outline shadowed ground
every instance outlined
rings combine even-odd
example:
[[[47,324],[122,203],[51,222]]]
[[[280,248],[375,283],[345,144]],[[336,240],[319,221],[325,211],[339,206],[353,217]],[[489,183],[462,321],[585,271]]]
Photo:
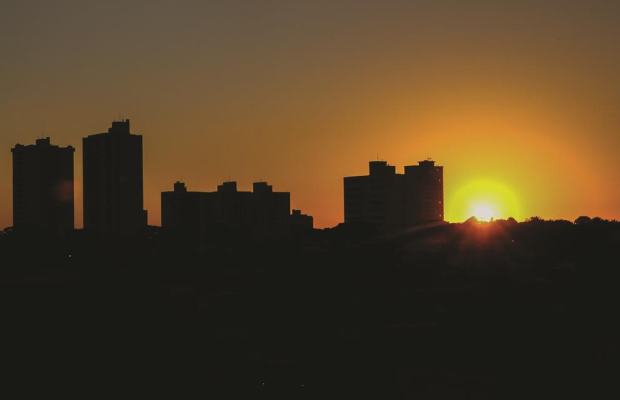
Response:
[[[97,394],[195,393],[209,397],[300,398],[355,397],[437,399],[485,399],[614,398],[619,362],[618,292],[620,224],[596,220],[581,220],[577,222],[531,220],[525,223],[499,221],[488,224],[468,223],[428,227],[386,236],[375,235],[369,226],[340,226],[330,230],[297,232],[288,243],[255,243],[237,238],[203,243],[152,227],[131,241],[98,240],[78,231],[63,240],[8,230],[0,236],[3,356],[7,382],[14,382],[24,392]]]

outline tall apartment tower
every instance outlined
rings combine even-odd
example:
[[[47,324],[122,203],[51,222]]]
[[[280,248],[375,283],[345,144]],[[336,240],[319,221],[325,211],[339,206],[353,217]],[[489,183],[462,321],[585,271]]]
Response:
[[[74,229],[74,150],[73,146],[63,147],[51,145],[49,137],[36,140],[36,144],[26,146],[18,144],[11,150],[13,157],[13,224],[16,229],[32,228],[59,234],[63,234]]]
[[[147,225],[147,213],[143,208],[143,157],[142,136],[130,134],[130,121],[126,119],[121,121],[115,121],[106,133],[94,134],[83,139],[84,225],[84,229],[105,236],[134,236],[139,230]]]
[[[345,223],[353,223],[360,222],[372,224],[382,231],[391,231],[405,228],[416,225],[444,221],[443,176],[443,167],[435,165],[434,161],[424,160],[413,166],[405,166],[405,174],[397,174],[394,166],[390,166],[384,161],[373,161],[369,163],[369,176],[344,177],[344,201]]]

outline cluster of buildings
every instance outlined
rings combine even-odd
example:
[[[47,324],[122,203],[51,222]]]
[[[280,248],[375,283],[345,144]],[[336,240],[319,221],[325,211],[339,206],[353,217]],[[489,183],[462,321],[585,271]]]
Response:
[[[370,161],[369,166],[369,175],[344,178],[344,205],[345,223],[354,223],[361,222],[373,224],[383,231],[392,231],[401,230],[413,226],[432,223],[444,220],[443,187],[443,167],[435,166],[435,162],[430,160],[421,161],[416,165],[404,167],[404,174],[397,174],[395,168],[384,161]]]
[[[147,225],[147,213],[143,207],[143,159],[142,136],[130,134],[130,120],[114,121],[107,132],[83,137],[83,169],[84,229],[106,236],[131,236]],[[37,229],[62,234],[74,229],[74,150],[73,146],[63,147],[52,145],[49,138],[41,138],[33,145],[17,145],[11,150],[13,154],[13,224],[15,229]]]
[[[113,121],[108,131],[83,138],[83,203],[84,229],[103,236],[133,236],[147,225],[147,212],[144,208],[143,195],[143,136],[130,133],[130,120]],[[266,182],[255,182],[251,191],[238,191],[237,183],[229,181],[219,185],[214,192],[189,191],[183,182],[176,182],[172,191],[161,192],[161,215],[162,227],[192,235],[204,236],[214,232],[229,231],[246,232],[261,238],[284,238],[294,229],[313,229],[313,218],[290,208],[290,192],[275,192]],[[400,230],[415,225],[443,221],[443,167],[435,166],[433,161],[428,160],[404,168],[404,174],[398,174],[393,166],[384,161],[371,161],[369,175],[344,178],[344,205],[345,223],[369,223],[384,231]],[[50,138],[41,138],[33,145],[17,145],[11,150],[13,154],[13,219],[15,229],[39,229],[61,234],[74,229],[74,148],[51,145]]]
[[[162,226],[168,228],[189,234],[205,236],[213,232],[224,232],[237,231],[246,232],[257,238],[270,239],[276,239],[288,235],[290,229],[301,228],[313,229],[313,217],[302,214],[300,210],[294,210],[290,214],[290,192],[274,192],[272,186],[264,182],[254,182],[252,191],[238,191],[236,182],[230,181],[218,186],[216,192],[198,192],[188,191],[184,183],[176,181],[173,191],[161,193]]]

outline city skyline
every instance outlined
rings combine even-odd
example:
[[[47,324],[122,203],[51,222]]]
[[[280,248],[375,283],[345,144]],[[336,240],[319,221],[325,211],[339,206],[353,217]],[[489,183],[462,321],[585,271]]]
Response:
[[[231,176],[243,189],[262,178],[295,194],[292,206],[314,215],[316,227],[331,227],[343,221],[341,177],[360,174],[366,161],[380,158],[398,166],[432,157],[448,169],[445,177],[446,221],[464,221],[476,194],[492,197],[496,192],[506,205],[498,217],[512,215],[519,220],[532,216],[573,220],[582,214],[610,219],[620,217],[620,159],[620,123],[617,116],[620,94],[620,28],[616,21],[620,5],[612,2],[481,3],[466,4],[455,0],[404,2],[337,2],[310,4],[277,1],[259,5],[252,2],[115,2],[96,4],[65,0],[58,2],[7,3],[0,14],[0,50],[4,56],[0,69],[0,148],[10,149],[17,143],[31,143],[42,134],[62,146],[76,146],[76,161],[82,158],[79,142],[84,135],[98,131],[120,112],[134,121],[136,131],[145,135],[145,208],[150,210],[149,224],[160,225],[159,193],[180,179],[196,190],[206,190]],[[11,226],[11,153],[0,151],[0,227]],[[81,166],[76,166],[76,227],[82,227]]]
[[[431,400],[619,398],[616,369],[620,361],[620,331],[615,316],[620,302],[618,258],[620,223],[620,1],[394,0],[209,0],[31,0],[0,3],[0,276],[7,391],[24,394],[125,393],[248,399],[370,398]]]
[[[454,196],[460,203],[449,199],[444,202],[442,193],[441,205],[446,209],[441,211],[442,219],[448,222],[462,222],[472,217],[476,217],[480,220],[515,218],[522,221],[529,217],[547,217],[543,215],[535,214],[526,216],[522,212],[517,196],[509,189],[497,181],[469,179],[469,185],[457,190]],[[81,172],[79,180],[75,177],[74,187],[81,189],[74,191],[75,214],[74,221],[75,230],[84,228],[83,199],[83,162],[77,162],[74,170]],[[161,217],[162,213],[161,198],[154,208],[156,215],[143,211],[147,216],[147,224],[154,226],[163,226]],[[125,119],[120,116],[114,119],[108,133],[118,130],[129,133],[129,119]],[[377,164],[385,165],[398,176],[403,176],[395,166],[389,164],[377,155],[376,161],[370,161],[370,165]],[[325,226],[314,226],[318,228],[329,228],[346,221],[346,212],[342,207],[342,219],[334,224]],[[344,177],[341,196],[346,198],[346,181],[352,177]],[[91,137],[105,137],[106,133],[83,136],[84,143]],[[50,136],[34,140],[37,144],[51,141]],[[235,184],[239,183],[229,175],[226,179],[222,179],[218,182],[230,182]],[[83,146],[74,147],[69,143],[72,152],[78,151],[83,153]],[[461,217],[449,219],[450,215],[457,215],[456,209],[462,209]],[[418,161],[420,165],[430,162],[434,164],[430,157],[425,160]],[[265,181],[261,178],[252,180],[249,185]],[[559,217],[554,219],[575,220],[576,218],[566,217]],[[140,142],[140,164],[144,163]],[[31,147],[35,146],[18,143],[14,146]],[[605,219],[616,220],[617,218],[613,216],[602,216]],[[144,198],[153,197],[143,189]],[[602,217],[600,213],[593,213],[592,217]],[[401,167],[404,175],[409,167]],[[468,190],[474,193],[467,199]],[[590,215],[587,213],[578,213],[577,216]],[[442,171],[441,179],[442,189],[444,184]],[[166,192],[165,187],[158,194]],[[291,208],[301,208],[291,204]],[[361,174],[357,173],[351,176],[358,176]],[[241,186],[239,190],[243,190],[245,186]],[[411,164],[409,159],[405,164]],[[14,226],[9,224],[4,227]],[[178,178],[175,182],[181,182]],[[307,213],[312,215],[311,210]],[[322,216],[318,216],[320,221]],[[301,201],[296,204],[304,203]]]
[[[130,119],[113,120],[107,131],[82,137],[83,159],[83,225],[85,230],[100,236],[133,237],[148,225],[148,211],[144,210],[143,137],[131,132]],[[161,191],[161,227],[193,235],[206,236],[220,230],[251,233],[256,238],[288,237],[294,224],[298,228],[313,228],[313,216],[291,208],[291,192],[273,192],[273,186],[262,180],[252,182],[252,191],[238,190],[237,182],[229,179],[218,185],[215,192],[189,191],[184,182],[176,181],[172,191]],[[369,161],[369,176],[343,177],[345,224],[373,224],[379,231],[390,232],[406,229],[414,226],[444,222],[443,166],[437,166],[430,158],[404,168],[405,174],[396,174],[396,168],[385,161]],[[14,228],[33,228],[61,233],[74,229],[74,174],[73,155],[75,148],[71,146],[64,148],[51,144],[51,138],[36,139],[36,145],[17,144],[13,149],[13,202]]]

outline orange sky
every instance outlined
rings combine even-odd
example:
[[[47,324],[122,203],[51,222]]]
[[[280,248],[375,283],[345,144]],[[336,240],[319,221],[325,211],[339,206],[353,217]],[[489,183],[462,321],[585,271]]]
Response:
[[[613,2],[523,2],[435,0],[426,2],[394,1],[377,2],[215,1],[160,1],[106,2],[61,0],[57,2],[27,1],[2,6],[0,14],[0,160],[0,228],[12,225],[11,149],[16,143],[31,144],[43,132],[55,144],[76,146],[76,225],[81,228],[81,137],[105,131],[119,112],[132,120],[132,131],[145,137],[145,203],[151,224],[160,224],[160,193],[181,178],[191,190],[210,191],[229,176],[247,191],[254,180],[267,180],[278,190],[291,192],[292,206],[314,216],[316,227],[334,226],[343,220],[342,176],[367,174],[367,162],[378,156],[401,168],[430,156],[445,167],[446,218],[451,221],[464,220],[462,189],[477,181],[493,181],[509,189],[519,208],[507,211],[521,219],[534,215],[572,220],[581,214],[620,219],[620,27],[617,22],[620,6]]]

